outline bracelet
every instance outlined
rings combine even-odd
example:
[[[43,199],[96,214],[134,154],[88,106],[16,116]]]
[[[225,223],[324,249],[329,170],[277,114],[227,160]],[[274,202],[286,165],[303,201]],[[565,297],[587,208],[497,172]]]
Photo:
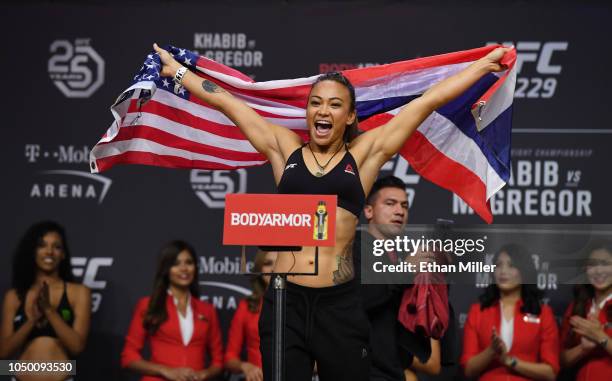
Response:
[[[177,95],[179,91],[182,84],[182,81],[184,76],[188,69],[185,67],[180,67],[176,72],[173,78],[174,84],[175,82],[174,91]]]
[[[176,84],[181,85],[184,76],[187,71],[187,68],[185,67],[180,67],[176,72],[174,76],[173,80]]]
[[[510,359],[509,363],[507,364],[510,368],[514,369],[516,366],[518,362],[517,358],[515,356],[511,356]]]

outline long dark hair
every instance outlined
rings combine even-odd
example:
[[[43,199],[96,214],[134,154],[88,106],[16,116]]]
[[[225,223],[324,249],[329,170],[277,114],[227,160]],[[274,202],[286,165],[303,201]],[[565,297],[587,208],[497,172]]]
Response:
[[[178,256],[181,252],[186,251],[190,254],[195,266],[195,275],[197,278],[198,270],[198,265],[196,253],[192,246],[183,241],[175,240],[164,245],[161,251],[156,274],[154,280],[153,291],[149,301],[148,308],[143,320],[143,325],[147,332],[152,335],[157,331],[161,324],[167,320],[168,314],[166,307],[167,293],[169,286],[169,274],[170,270],[175,264]],[[197,283],[194,279],[189,288],[192,295],[196,297],[200,297]]]
[[[574,305],[572,311],[572,315],[576,315],[586,317],[588,313],[587,308],[587,304],[592,300],[595,295],[595,290],[592,284],[578,284],[574,286]],[[590,256],[594,251],[600,250],[604,250],[612,256],[612,242],[603,240],[594,242],[586,248],[584,258],[585,264],[585,268]],[[606,313],[608,322],[612,322],[612,306],[608,306]]]
[[[264,280],[263,275],[253,275],[250,280],[251,285],[252,293],[246,298],[249,311],[253,312],[257,312],[260,308],[260,304],[266,289],[266,283]],[[267,252],[258,249],[254,262],[253,272],[257,273],[261,272],[266,259]]]
[[[61,279],[66,282],[73,282],[73,276],[70,261],[70,253],[64,228],[59,223],[52,221],[43,221],[30,226],[26,231],[19,242],[17,247],[14,252],[13,260],[12,287],[15,289],[19,299],[23,302],[28,291],[34,283],[36,278],[37,270],[35,257],[37,249],[42,243],[43,238],[46,234],[54,232],[58,234],[62,240],[64,259],[59,263],[58,274]]]
[[[496,253],[493,260],[495,262],[501,253],[505,252],[512,260],[513,265],[520,271],[522,280],[521,289],[521,298],[523,305],[520,312],[530,314],[539,315],[541,311],[541,300],[543,293],[538,288],[535,282],[537,278],[537,273],[532,259],[527,250],[524,246],[517,244],[512,243],[502,246]],[[500,291],[498,285],[493,283],[486,288],[479,298],[481,310],[490,307],[500,299]]]
[[[319,83],[323,81],[333,81],[342,85],[349,91],[350,99],[349,112],[356,112],[356,98],[354,86],[352,84],[341,72],[329,72],[319,76],[313,84],[310,91]],[[358,119],[356,114],[355,119],[353,123],[347,126],[343,136],[343,140],[348,143],[358,136],[360,132],[358,128]]]

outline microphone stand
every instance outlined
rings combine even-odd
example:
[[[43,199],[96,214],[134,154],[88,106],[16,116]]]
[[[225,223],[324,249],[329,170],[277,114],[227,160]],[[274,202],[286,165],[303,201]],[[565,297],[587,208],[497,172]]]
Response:
[[[314,276],[318,275],[318,265],[319,247],[315,246],[314,272],[310,273],[275,272],[265,273],[252,273],[248,275],[271,275],[271,287],[273,287],[273,308],[274,312],[273,347],[273,374],[272,381],[284,381],[285,377],[285,337],[286,315],[286,288],[287,276],[291,275],[310,276]],[[302,247],[259,247],[264,251],[300,251]]]

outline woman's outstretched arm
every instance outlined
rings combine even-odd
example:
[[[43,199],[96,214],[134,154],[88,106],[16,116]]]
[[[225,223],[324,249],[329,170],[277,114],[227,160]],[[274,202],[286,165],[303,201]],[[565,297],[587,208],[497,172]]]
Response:
[[[188,70],[182,80],[182,85],[192,94],[221,112],[231,120],[241,131],[257,151],[266,156],[272,165],[275,177],[278,182],[284,168],[285,162],[289,155],[302,144],[300,137],[288,128],[272,124],[262,117],[244,102],[238,99],[210,80],[201,78]],[[174,77],[177,71],[184,66],[178,62],[165,50],[154,44],[154,49],[160,56],[163,65],[160,75],[164,77]]]
[[[368,131],[357,138],[351,148],[361,159],[360,172],[371,170],[375,175],[383,164],[399,151],[409,137],[430,114],[459,96],[467,90],[487,73],[503,71],[506,67],[500,62],[510,48],[497,48],[484,57],[475,62],[460,72],[447,78],[428,89],[422,96],[412,101],[387,123],[381,127]]]

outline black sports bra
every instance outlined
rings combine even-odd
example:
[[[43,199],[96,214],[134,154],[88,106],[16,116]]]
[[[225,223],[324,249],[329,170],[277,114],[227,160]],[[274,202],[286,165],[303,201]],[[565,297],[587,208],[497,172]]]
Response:
[[[356,163],[350,151],[345,147],[346,151],[341,161],[328,173],[320,177],[313,175],[306,166],[303,156],[302,146],[293,152],[288,159],[282,176],[278,186],[278,193],[285,194],[317,194],[338,195],[338,206],[349,211],[357,217],[359,217],[365,203],[365,194],[360,179]]]
[[[69,326],[72,326],[74,319],[74,313],[67,298],[66,285],[64,281],[64,288],[63,293],[56,311]],[[40,324],[36,324],[28,337],[28,341],[38,337],[45,336],[56,337],[55,331],[46,319]],[[24,324],[27,319],[24,308],[25,301],[21,303],[21,304],[14,318],[13,325],[15,331],[19,329]]]

